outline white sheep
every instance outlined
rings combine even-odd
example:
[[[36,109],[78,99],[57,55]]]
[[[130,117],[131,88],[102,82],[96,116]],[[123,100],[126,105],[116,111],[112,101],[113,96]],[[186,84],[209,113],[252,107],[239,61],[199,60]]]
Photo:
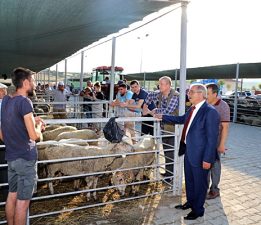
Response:
[[[57,141],[61,140],[62,139],[66,139],[75,138],[87,140],[94,139],[98,139],[98,135],[92,130],[88,129],[84,129],[82,130],[78,130],[66,132],[61,133],[54,139]],[[97,141],[93,141],[88,143],[91,145],[97,145],[98,142]]]
[[[70,132],[75,131],[78,129],[72,126],[61,126],[63,127],[59,127],[53,130],[48,131],[44,132],[43,133],[43,140],[46,141],[51,140],[55,140],[59,134],[60,134],[64,132]],[[63,139],[62,137],[61,139]]]
[[[141,181],[143,178],[143,176],[145,168],[141,168],[143,169],[134,169],[114,172],[111,180],[112,184],[117,185],[123,185],[119,187],[117,187],[117,188],[122,196],[123,194],[124,196],[127,185],[128,184],[134,181]],[[119,170],[124,169],[139,167],[143,167],[148,166],[152,164],[155,158],[155,153],[145,153],[147,154],[142,154],[128,155]],[[151,151],[155,149],[155,142],[151,135],[146,135],[143,139],[133,146],[134,148],[134,152],[139,153],[137,152]],[[132,193],[135,194],[139,191],[139,185],[133,185],[132,188]]]
[[[49,124],[51,125],[47,125],[45,128],[44,132],[53,130],[61,127],[66,126],[63,124]]]
[[[116,157],[106,157],[102,158],[89,159],[76,161],[65,162],[51,163],[47,165],[48,177],[54,177],[57,171],[62,174],[67,175],[73,175],[86,174],[94,172],[102,172],[108,170],[113,163]],[[113,148],[109,150],[107,149],[103,149],[99,147],[95,146],[88,146],[86,147],[69,144],[58,144],[60,145],[50,147],[45,149],[41,155],[43,158],[40,160],[48,160],[66,158],[84,157],[93,156],[98,156],[119,153],[117,148]],[[90,189],[91,187],[96,188],[98,179],[98,176],[86,176],[85,180],[87,184],[87,189]],[[49,189],[52,195],[54,192],[51,180],[48,184],[49,185]],[[87,201],[90,197],[89,191],[87,194]],[[94,192],[93,196],[96,200],[96,192]]]

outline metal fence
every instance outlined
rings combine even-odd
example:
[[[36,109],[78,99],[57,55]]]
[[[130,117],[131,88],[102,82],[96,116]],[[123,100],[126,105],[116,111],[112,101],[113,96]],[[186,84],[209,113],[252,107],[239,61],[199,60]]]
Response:
[[[109,177],[117,172],[147,170],[151,169],[152,171],[150,178],[144,180],[142,179],[138,180],[134,179],[127,183],[115,185],[111,185],[105,181],[103,184],[98,187],[91,188],[84,188],[81,190],[75,191],[71,190],[63,192],[51,194],[45,194],[32,198],[31,206],[42,201],[49,201],[51,205],[54,199],[58,199],[70,196],[77,196],[82,194],[86,194],[94,192],[103,193],[112,189],[120,189],[123,187],[129,187],[135,185],[145,186],[151,183],[163,183],[166,185],[166,189],[160,191],[156,190],[150,193],[142,193],[137,196],[132,196],[122,197],[116,200],[110,200],[105,202],[98,200],[90,202],[86,202],[80,206],[67,209],[63,207],[62,208],[52,211],[47,212],[45,208],[42,212],[34,213],[29,213],[28,220],[42,217],[56,215],[62,213],[85,209],[104,205],[114,203],[138,199],[155,195],[165,192],[171,192],[175,195],[180,195],[182,187],[182,165],[183,161],[181,157],[178,157],[176,150],[178,146],[179,132],[178,126],[176,126],[175,134],[171,132],[162,132],[161,126],[159,121],[151,117],[127,117],[123,118],[117,118],[116,120],[120,125],[126,122],[141,123],[147,121],[153,121],[153,125],[154,135],[149,137],[154,140],[155,146],[154,148],[139,151],[129,152],[123,152],[95,155],[83,157],[73,157],[38,161],[38,168],[42,165],[47,166],[56,163],[70,163],[81,162],[88,163],[88,160],[95,160],[102,163],[102,159],[109,158],[117,159],[120,158],[124,161],[134,155],[138,155],[142,157],[149,154],[154,154],[154,160],[150,165],[145,165],[125,168],[119,167],[112,170],[108,168],[97,171],[94,170],[81,173],[60,175],[53,177],[43,177],[38,180],[38,191],[44,184],[59,180],[63,181],[94,177],[99,178],[100,181]],[[108,120],[108,118],[93,118],[91,119],[58,119],[46,120],[46,124],[87,124],[100,123],[104,125]],[[162,138],[167,137],[172,137],[176,136],[175,141],[175,145],[170,145],[163,150],[162,145]],[[160,174],[168,164],[174,164],[174,171],[168,171],[172,174],[168,177],[164,177]],[[174,151],[174,158],[171,162],[167,163],[164,162],[166,151]],[[135,130],[136,136],[132,137],[133,141],[138,142],[148,136],[142,136],[139,130]],[[87,140],[85,141],[90,142],[97,141],[105,143],[105,147],[108,144],[105,139],[100,137],[99,139]],[[4,210],[5,202],[0,202],[0,212]],[[0,188],[4,188],[8,185],[5,181],[0,183]],[[0,223],[5,225],[6,221],[2,217]],[[3,168],[7,166],[6,164],[1,164],[0,168]],[[43,144],[40,141],[39,146]]]
[[[233,98],[223,97],[225,98],[221,98],[226,102],[227,102],[230,108],[230,115],[231,121],[236,121],[234,122],[241,123],[256,126],[261,126],[261,99],[253,99],[249,98],[241,99],[237,99],[237,104],[235,107],[235,99]],[[236,118],[235,119],[232,117],[236,116]]]

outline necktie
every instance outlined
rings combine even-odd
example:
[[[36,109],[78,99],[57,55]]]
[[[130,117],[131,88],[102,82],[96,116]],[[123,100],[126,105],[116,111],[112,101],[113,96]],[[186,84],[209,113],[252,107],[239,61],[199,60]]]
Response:
[[[188,117],[184,125],[183,132],[182,130],[181,142],[183,142],[184,144],[187,128],[188,126],[194,110],[196,107],[194,106],[192,106]]]

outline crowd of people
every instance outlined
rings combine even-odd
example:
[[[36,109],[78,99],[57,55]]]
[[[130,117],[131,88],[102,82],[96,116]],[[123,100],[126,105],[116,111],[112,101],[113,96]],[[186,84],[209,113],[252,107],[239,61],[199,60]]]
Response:
[[[164,76],[159,79],[158,90],[149,92],[142,88],[138,80],[131,81],[129,85],[123,81],[118,82],[116,97],[109,105],[114,108],[115,116],[122,117],[154,117],[162,120],[162,126],[163,132],[173,132],[176,124],[185,124],[180,139],[179,156],[184,156],[184,162],[186,193],[187,202],[176,206],[177,209],[185,210],[190,208],[191,212],[183,219],[188,220],[193,220],[204,215],[204,204],[206,199],[213,199],[220,195],[218,186],[220,181],[221,167],[220,154],[224,154],[229,125],[229,106],[218,97],[218,87],[215,83],[207,85],[197,84],[191,85],[187,93],[190,107],[183,116],[178,115],[179,101],[179,93],[172,88],[172,81],[170,77]],[[6,94],[6,85],[0,84],[0,106],[1,110],[0,137],[6,146],[6,158],[8,165],[8,174],[9,192],[6,205],[6,216],[9,224],[19,224],[18,221],[25,221],[27,211],[37,180],[36,164],[37,152],[35,141],[39,138],[41,132],[45,126],[44,121],[39,117],[34,117],[32,102],[28,97],[36,88],[34,78],[35,73],[28,69],[18,68],[13,71],[12,82],[17,91],[11,96]],[[54,101],[60,103],[53,106],[54,118],[66,118],[66,101],[71,91],[65,88],[64,83],[60,81],[54,91]],[[166,165],[164,177],[165,182],[170,182],[173,175],[174,145],[174,136],[162,137]],[[80,94],[85,101],[100,101],[106,98],[102,91],[100,82],[93,83],[89,80],[86,87]],[[86,117],[99,118],[103,117],[104,105],[100,103],[96,105],[85,105]],[[153,127],[150,122],[142,123],[141,130],[142,134],[153,134]],[[133,122],[125,122],[124,127],[125,131],[129,131],[133,138],[135,134]],[[13,141],[13,136],[18,137]],[[106,83],[110,84],[107,78]],[[97,125],[97,129],[102,128]]]

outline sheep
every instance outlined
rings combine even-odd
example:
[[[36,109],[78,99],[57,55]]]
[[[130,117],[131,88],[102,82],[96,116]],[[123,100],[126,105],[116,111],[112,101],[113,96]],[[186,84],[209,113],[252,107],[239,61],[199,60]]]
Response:
[[[245,121],[245,123],[252,125],[260,125],[261,123],[261,117],[257,116],[249,116],[241,115],[240,119],[244,121]]]
[[[112,151],[121,153],[122,155],[122,157],[120,157],[116,158],[112,164],[108,167],[108,170],[112,170],[112,171],[117,169],[121,167],[124,162],[126,156],[125,152],[126,153],[134,152],[134,150],[133,146],[123,141],[119,143],[113,143],[115,144],[110,143],[105,149]]]
[[[58,141],[58,144],[62,144],[66,143],[71,144],[82,146],[89,146],[89,144],[87,140],[85,140],[77,138],[71,138],[69,139],[62,139]]]
[[[136,180],[136,181],[140,181],[143,179],[144,169],[134,169],[130,170],[118,171],[114,173],[111,179],[112,184],[117,185],[123,185],[119,187],[117,187],[117,188],[121,195],[125,195],[125,191],[128,183],[130,183]],[[152,164],[154,160],[155,156],[155,153],[145,153],[147,154],[142,154],[128,155],[119,170],[124,169],[139,167],[148,166]],[[153,138],[149,135],[145,135],[143,139],[133,146],[135,152],[151,151],[151,150],[155,149],[155,142]],[[135,194],[139,191],[139,185],[135,186],[133,184],[132,189],[132,193]]]
[[[106,171],[114,161],[117,157],[106,157],[104,158],[92,159],[75,161],[65,162],[52,163],[47,165],[48,173],[48,177],[54,177],[57,171],[65,175],[77,175],[86,173]],[[88,146],[86,147],[69,144],[59,144],[59,145],[46,148],[41,156],[40,160],[47,160],[65,158],[83,157],[92,156],[97,156],[110,154],[119,153],[117,148],[107,149],[103,149],[99,147],[95,146]],[[87,189],[90,189],[91,187],[96,188],[98,179],[98,176],[86,176],[85,180],[87,184]],[[48,184],[51,195],[54,193],[52,182],[50,181]],[[90,194],[88,191],[87,196],[87,200],[91,199],[90,198]],[[97,199],[95,191],[93,194],[94,199]]]
[[[64,124],[50,124],[52,125],[47,125],[45,128],[44,132],[53,130],[57,128],[59,128],[65,126]]]
[[[43,140],[46,141],[51,140],[55,140],[57,136],[61,133],[66,132],[70,132],[75,131],[78,129],[72,126],[62,126],[64,127],[60,127],[50,131],[43,132]],[[62,137],[61,139],[63,139]]]
[[[60,133],[55,139],[57,141],[61,140],[62,139],[76,138],[81,139],[87,140],[90,139],[98,139],[98,135],[93,131],[89,129],[85,129],[81,130],[78,130],[67,132]],[[93,141],[88,143],[91,145],[96,145],[97,147],[97,141]]]

